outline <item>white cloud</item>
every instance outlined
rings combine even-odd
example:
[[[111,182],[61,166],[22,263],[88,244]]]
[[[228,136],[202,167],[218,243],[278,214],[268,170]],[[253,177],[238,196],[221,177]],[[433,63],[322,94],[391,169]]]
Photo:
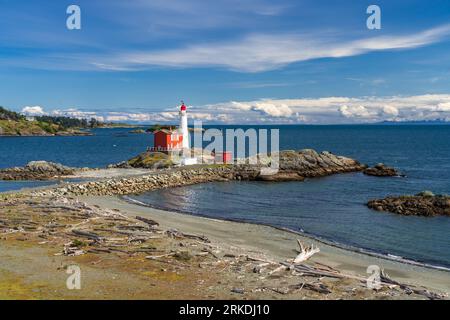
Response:
[[[31,116],[41,116],[46,114],[44,110],[41,106],[25,106],[22,110],[21,112],[26,115]]]
[[[321,58],[336,58],[354,56],[373,51],[415,48],[431,44],[442,40],[450,35],[450,24],[406,35],[388,36],[379,36],[363,39],[350,40],[335,34],[288,34],[266,35],[256,34],[247,36],[240,40],[236,41],[200,44],[194,44],[183,48],[155,51],[145,51],[125,53],[114,57],[108,56],[101,58],[101,61],[93,61],[92,65],[100,65],[102,69],[116,70],[133,68],[140,69],[154,66],[177,67],[221,67],[237,71],[248,72],[261,72],[276,69],[297,62]]]
[[[450,112],[450,102],[446,102],[442,103],[439,103],[436,109],[436,111]]]
[[[288,105],[284,103],[273,103],[269,101],[263,101],[258,102],[244,103],[236,102],[232,102],[233,106],[237,109],[247,111],[251,110],[263,112],[261,113],[274,117],[290,117],[293,113],[292,109]]]
[[[191,120],[201,120],[207,123],[262,124],[296,124],[301,123],[318,124],[371,123],[383,121],[413,121],[434,120],[438,119],[450,122],[450,94],[436,94],[434,95],[400,96],[382,97],[332,97],[288,99],[263,99],[251,101],[234,101],[194,106],[188,106],[188,113]],[[95,118],[101,121],[114,122],[149,123],[178,123],[179,118],[177,105],[155,112],[104,112],[82,111],[75,108],[54,110],[48,114],[83,118]]]
[[[382,110],[386,115],[390,115],[396,117],[394,116],[398,116],[399,112],[399,111],[396,107],[388,105],[384,105]]]
[[[81,119],[89,119],[93,118],[99,121],[104,121],[105,119],[104,117],[92,111],[81,111],[75,108],[70,108],[68,109],[60,109],[54,110],[49,114],[52,116],[59,116],[76,118]]]
[[[348,123],[370,123],[384,121],[408,121],[431,120],[439,119],[444,120],[450,118],[450,95],[443,94],[437,95],[398,96],[386,97],[361,97],[357,98],[347,97],[331,97],[312,99],[265,99],[254,101],[236,101],[196,107],[194,111],[216,113],[228,113],[228,120],[235,123],[249,122],[254,123],[262,122],[283,123],[309,123],[313,124]]]
[[[348,118],[366,118],[368,119],[373,117],[377,114],[372,112],[371,112],[366,108],[365,107],[360,105],[358,106],[350,106],[344,105],[339,108],[340,113],[344,116]]]
[[[121,121],[142,122],[154,120],[151,114],[141,113],[130,113],[114,112],[110,112],[105,115],[106,122],[107,121],[116,121],[114,122]]]

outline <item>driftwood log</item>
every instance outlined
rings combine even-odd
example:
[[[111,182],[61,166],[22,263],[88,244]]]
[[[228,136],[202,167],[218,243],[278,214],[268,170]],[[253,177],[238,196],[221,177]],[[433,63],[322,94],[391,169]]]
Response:
[[[166,231],[166,234],[174,238],[180,238],[178,239],[186,238],[195,240],[199,240],[203,242],[209,243],[210,241],[206,236],[202,235],[197,235],[185,233],[179,231],[175,229],[170,229]]]
[[[146,218],[138,216],[134,217],[138,220],[143,222],[147,224],[151,227],[159,226],[159,223],[151,219]]]
[[[98,241],[102,239],[99,235],[91,232],[74,229],[73,228],[72,233],[78,236],[84,237],[89,239]]]

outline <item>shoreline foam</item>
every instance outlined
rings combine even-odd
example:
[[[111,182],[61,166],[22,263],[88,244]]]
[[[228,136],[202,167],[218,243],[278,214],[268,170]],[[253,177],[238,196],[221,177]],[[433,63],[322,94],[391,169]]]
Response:
[[[277,260],[284,260],[293,256],[297,239],[320,246],[321,252],[313,257],[311,261],[325,264],[347,273],[367,276],[367,267],[371,265],[377,265],[399,281],[445,292],[450,292],[450,283],[448,271],[433,269],[418,265],[408,264],[395,260],[390,260],[377,256],[371,256],[361,252],[352,251],[332,245],[323,243],[304,235],[268,226],[243,222],[237,222],[190,215],[169,211],[165,211],[130,203],[117,197],[105,196],[88,196],[81,199],[89,204],[110,209],[118,209],[130,216],[140,215],[155,219],[167,228],[178,228],[187,232],[203,234],[212,240],[234,247],[239,247],[250,252],[262,252]]]
[[[174,212],[195,217],[200,217],[215,220],[258,225],[269,227],[301,236],[318,242],[330,246],[356,253],[358,253],[374,257],[410,265],[442,271],[450,273],[450,267],[431,264],[429,263],[395,255],[390,253],[386,253],[372,249],[359,247],[350,245],[327,239],[311,233],[298,231],[285,227],[275,226],[273,225],[237,219],[218,218],[214,218],[204,214],[194,214],[190,212],[180,210],[168,209],[161,206],[161,207],[156,206],[133,199],[126,195],[118,197],[129,203],[158,210],[169,212]]]

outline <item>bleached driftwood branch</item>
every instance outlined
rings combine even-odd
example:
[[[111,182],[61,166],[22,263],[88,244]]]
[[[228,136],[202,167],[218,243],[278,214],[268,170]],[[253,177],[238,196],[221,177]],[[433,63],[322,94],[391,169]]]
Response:
[[[307,260],[315,254],[319,252],[320,252],[320,248],[316,247],[315,249],[313,245],[312,245],[306,248],[300,240],[297,240],[300,250],[298,255],[297,256],[293,261],[294,264],[299,264]]]

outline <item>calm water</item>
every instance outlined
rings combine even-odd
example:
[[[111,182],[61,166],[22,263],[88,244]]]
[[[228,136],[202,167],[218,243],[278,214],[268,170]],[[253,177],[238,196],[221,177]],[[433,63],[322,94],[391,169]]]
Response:
[[[54,184],[54,182],[44,181],[0,181],[0,192],[4,192],[13,190],[17,190],[25,188],[31,188],[48,186]]]
[[[147,146],[152,145],[153,141],[152,135],[148,134],[142,135],[128,133],[133,129],[121,128],[115,129],[99,129],[93,130],[94,136],[56,137],[0,137],[0,168],[26,165],[29,161],[42,160],[57,162],[65,165],[77,167],[105,167],[109,164],[116,163],[128,159],[145,150]],[[8,182],[0,181],[0,192],[11,190],[15,190],[28,187],[48,185],[50,182]]]
[[[0,137],[0,168],[4,168],[14,166],[22,166],[30,161],[37,160],[42,160],[58,162],[68,166],[83,167],[104,167],[112,163],[116,163],[127,159],[145,150],[153,141],[152,135],[148,134],[143,135],[127,133],[133,129],[121,128],[116,129],[99,129],[93,130],[94,136],[54,137]]]
[[[356,173],[309,180],[303,183],[261,183],[241,182],[215,183],[170,189],[134,196],[138,200],[158,207],[187,212],[192,214],[262,223],[306,232],[332,241],[438,265],[450,267],[450,219],[446,217],[429,218],[415,217],[404,217],[393,214],[376,212],[364,207],[368,199],[395,194],[414,194],[423,190],[431,190],[436,193],[450,193],[450,126],[280,126],[280,149],[293,149],[310,148],[329,151],[355,158],[365,163],[372,164],[383,162],[396,167],[406,174],[407,178],[375,178]],[[100,129],[94,137],[0,138],[0,167],[23,165],[32,160],[50,160],[73,166],[101,167],[127,159],[152,145],[152,136],[128,134],[129,129]],[[20,187],[20,183],[10,183],[0,182],[0,191]]]

